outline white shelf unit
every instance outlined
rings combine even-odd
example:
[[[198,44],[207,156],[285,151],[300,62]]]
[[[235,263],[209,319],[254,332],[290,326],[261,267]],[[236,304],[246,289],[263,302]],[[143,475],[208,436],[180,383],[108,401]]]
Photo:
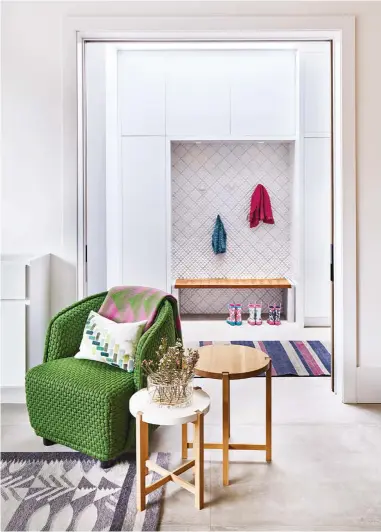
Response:
[[[34,257],[2,255],[1,260],[1,383],[2,401],[13,401],[12,397],[24,387],[25,374],[28,369],[42,362],[44,349],[46,331],[51,316],[50,311],[50,254]]]

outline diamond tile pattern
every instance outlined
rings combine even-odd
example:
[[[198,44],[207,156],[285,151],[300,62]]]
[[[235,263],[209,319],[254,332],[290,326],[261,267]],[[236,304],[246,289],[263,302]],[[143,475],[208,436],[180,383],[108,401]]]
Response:
[[[174,142],[172,146],[172,278],[193,278],[216,277],[222,278],[275,277],[292,277],[291,235],[292,145],[285,143],[188,143]],[[225,312],[227,303],[233,300],[244,303],[262,300],[265,304],[281,302],[281,290],[240,290],[232,297],[232,290],[182,290],[181,303],[183,313],[214,313]],[[263,184],[269,192],[275,221],[274,225],[262,224],[251,230],[247,219],[249,212],[252,192],[258,183]],[[227,234],[227,252],[222,255],[214,255],[211,243],[213,228],[217,214],[221,215]]]
[[[262,302],[263,312],[267,313],[269,304],[282,304],[282,289],[259,289],[255,290],[245,289],[182,289],[180,298],[181,314],[227,314],[227,305],[230,303],[241,303],[243,312],[247,312],[248,303]]]

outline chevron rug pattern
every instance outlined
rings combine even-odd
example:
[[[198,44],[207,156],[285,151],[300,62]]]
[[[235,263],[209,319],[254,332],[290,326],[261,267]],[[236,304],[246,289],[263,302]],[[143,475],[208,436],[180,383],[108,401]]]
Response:
[[[55,452],[23,453],[1,453],[1,530],[11,531],[68,531],[149,530],[155,531],[158,527],[163,488],[151,493],[147,500],[147,508],[144,512],[136,513],[136,465],[134,456],[128,456],[108,470],[101,469],[98,461],[76,452]],[[165,453],[156,453],[150,457],[164,468],[168,467],[169,455]],[[149,482],[159,479],[159,475],[151,472]]]

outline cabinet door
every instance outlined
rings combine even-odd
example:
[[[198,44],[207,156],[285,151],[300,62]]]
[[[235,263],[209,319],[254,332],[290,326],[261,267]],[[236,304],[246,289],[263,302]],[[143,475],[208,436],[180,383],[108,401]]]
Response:
[[[1,386],[24,386],[24,382],[26,369],[26,340],[25,336],[26,322],[26,310],[25,301],[1,301]]]
[[[149,286],[165,290],[167,289],[166,269],[167,251],[166,228],[166,207],[165,158],[165,139],[161,137],[123,137],[122,142],[122,171],[123,219],[123,284]]]
[[[181,55],[175,53],[168,64],[168,69],[166,79],[166,135],[171,136],[189,136],[208,137],[215,136],[219,138],[224,135],[230,135],[230,100],[228,78],[224,65],[225,61],[223,55],[217,52],[212,53],[204,52],[189,52]]]
[[[245,52],[237,56],[231,83],[231,119],[232,135],[252,135],[262,137],[293,137],[296,132],[296,82],[295,53],[291,51],[274,52],[270,51]]]
[[[331,157],[330,152],[331,148],[330,139],[326,138],[306,138],[304,147],[305,153],[305,324],[311,326],[329,326],[331,322],[330,250],[331,234]]]
[[[164,56],[158,52],[133,52],[120,52],[118,58],[118,104],[122,135],[165,135],[165,93]]]
[[[302,97],[304,112],[304,136],[309,137],[330,136],[331,132],[331,64],[329,43],[321,43],[322,51],[305,53],[301,53],[301,63]]]
[[[243,53],[237,56],[231,80],[231,128],[233,136],[248,135],[263,137],[293,137],[296,133],[296,60],[294,51],[256,51]]]

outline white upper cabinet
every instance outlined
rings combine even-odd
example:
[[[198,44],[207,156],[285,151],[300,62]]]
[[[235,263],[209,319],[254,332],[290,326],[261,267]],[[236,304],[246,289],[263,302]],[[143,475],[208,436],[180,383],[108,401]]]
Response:
[[[232,69],[231,90],[231,135],[236,136],[280,137],[293,138],[296,134],[296,99],[297,95],[296,60],[296,55],[293,50],[287,51],[258,51],[242,52],[237,55]]]
[[[297,104],[296,54],[295,50],[245,51],[200,51],[175,52],[133,51],[118,52],[118,101],[121,136],[154,136],[214,138],[253,136],[267,138],[294,138],[296,134]]]
[[[220,52],[186,52],[180,54],[174,53],[169,63],[166,78],[166,135],[171,136],[199,136],[210,137],[214,136],[218,138],[230,135],[230,92],[226,70],[226,57]]]
[[[302,87],[303,85],[302,101],[304,116],[304,137],[326,137],[330,136],[331,130],[331,70],[330,60],[329,43],[319,43],[320,51],[308,52],[302,52],[300,58]]]
[[[163,55],[157,52],[135,52],[119,52],[118,57],[118,102],[121,132],[121,136],[146,135],[165,135],[165,84],[164,61]]]

